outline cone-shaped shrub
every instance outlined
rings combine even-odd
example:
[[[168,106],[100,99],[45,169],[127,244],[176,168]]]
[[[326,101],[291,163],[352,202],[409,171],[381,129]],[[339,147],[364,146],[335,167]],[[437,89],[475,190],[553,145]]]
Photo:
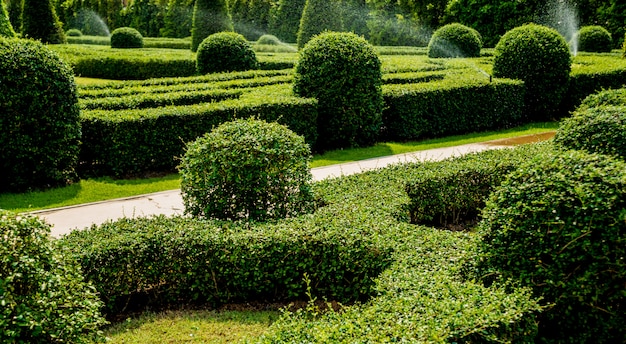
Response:
[[[482,47],[482,43],[480,35],[476,30],[458,23],[454,23],[443,26],[434,32],[430,40],[428,48],[428,57],[433,58],[477,57],[480,56],[480,52]]]
[[[196,65],[198,73],[202,74],[220,72],[243,71],[257,68],[257,61],[255,53],[248,41],[240,34],[233,32],[222,32],[211,35],[201,42],[198,48]]]
[[[275,16],[270,19],[269,27],[269,31],[278,37],[282,41],[292,43],[297,43],[297,34],[306,0],[279,0]]]
[[[613,41],[610,33],[604,27],[600,26],[584,26],[579,30],[578,35],[578,50],[586,52],[596,52],[600,53],[605,52],[611,52],[613,45]]]
[[[626,294],[623,289],[626,284],[626,210],[626,163],[608,156],[576,151],[556,151],[538,156],[515,171],[491,194],[483,211],[483,219],[478,228],[484,237],[481,249],[481,274],[491,280],[508,280],[532,289],[547,307],[539,316],[541,343],[623,343],[626,336]]]
[[[110,39],[110,43],[112,48],[143,48],[144,43],[143,41],[143,37],[140,32],[133,28],[129,27],[122,27],[114,30],[111,34]]]
[[[0,234],[2,238],[0,251],[0,343],[88,343],[95,339],[105,339],[96,331],[107,322],[102,318],[99,309],[102,305],[93,287],[84,280],[78,264],[49,238],[50,227],[41,220],[33,216],[23,216],[0,210]]]
[[[381,86],[381,62],[372,46],[363,38],[351,33],[326,32],[312,38],[300,52],[294,75],[294,93],[300,96],[318,99],[318,130],[319,136],[316,149],[321,150],[343,147],[366,146],[374,143],[378,136],[382,121],[383,100]]]
[[[314,36],[326,31],[342,31],[341,7],[339,0],[306,0],[299,26],[297,37],[297,47],[300,49]]]
[[[8,15],[3,1],[0,4],[0,37],[7,37],[11,38],[16,36],[15,32],[9,20]]]
[[[312,176],[308,166],[310,159],[310,149],[303,138],[282,125],[253,119],[243,119],[225,123],[188,145],[180,166],[181,178],[181,189],[186,213],[199,217],[229,220],[260,221],[290,217],[312,210],[314,202],[310,186]]]
[[[50,0],[24,0],[22,19],[22,36],[25,38],[31,38],[45,43],[58,44],[67,42],[60,22],[57,16],[54,8]]]
[[[233,25],[231,17],[228,11],[226,0],[196,0],[193,12],[191,35],[192,37],[191,50],[195,52],[202,41],[212,34],[224,31],[233,31]]]
[[[76,180],[77,176],[75,171],[78,159],[80,135],[79,109],[76,88],[72,70],[54,53],[37,41],[0,38],[0,96],[0,168],[3,174],[3,181],[0,185],[0,192],[12,191],[17,192],[32,189],[63,186]]]
[[[568,87],[569,77],[571,69],[571,57],[568,44],[562,36],[554,29],[535,24],[528,24],[508,31],[500,40],[495,48],[493,68],[493,76],[498,77],[524,80],[525,84],[525,99],[526,115],[528,120],[539,121],[549,120],[558,115],[558,107]]]

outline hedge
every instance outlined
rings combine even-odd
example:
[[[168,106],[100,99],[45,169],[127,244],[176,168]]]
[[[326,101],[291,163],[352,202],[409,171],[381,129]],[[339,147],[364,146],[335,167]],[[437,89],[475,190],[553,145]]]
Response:
[[[536,144],[523,146],[513,150],[496,150],[466,155],[460,158],[450,159],[444,161],[425,164],[421,173],[411,177],[406,182],[406,192],[411,200],[408,207],[412,223],[455,229],[462,229],[473,226],[476,222],[488,196],[494,188],[502,183],[508,173],[518,168],[522,163],[535,156],[542,151],[550,149],[552,145]]]
[[[524,102],[524,88],[522,82],[504,79],[482,80],[466,76],[449,73],[444,80],[423,84],[383,85],[383,91],[386,107],[383,113],[384,130],[381,137],[385,140],[395,140],[402,141],[480,131],[506,128],[520,124]]]
[[[181,106],[169,106],[147,110],[136,109],[113,111],[99,110],[83,111],[81,118],[83,136],[79,170],[82,176],[109,175],[119,177],[138,175],[146,172],[163,171],[173,171],[178,163],[177,157],[182,156],[185,143],[194,140],[221,123],[237,118],[255,117],[268,121],[277,121],[288,126],[293,131],[303,136],[308,143],[315,142],[317,134],[316,129],[316,103],[314,99],[297,98],[289,95],[289,88],[283,85],[256,88],[254,92],[249,92],[239,98],[220,102]]]
[[[147,93],[123,96],[104,97],[86,100],[82,100],[79,102],[81,109],[119,110],[126,109],[141,109],[175,105],[191,105],[200,103],[222,101],[237,98],[242,94],[242,90],[238,90],[208,89],[210,90],[188,91],[174,91],[166,93]]]

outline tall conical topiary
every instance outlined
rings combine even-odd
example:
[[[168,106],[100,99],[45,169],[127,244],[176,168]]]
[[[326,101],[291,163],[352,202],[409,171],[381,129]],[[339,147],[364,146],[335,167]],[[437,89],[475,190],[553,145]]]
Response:
[[[192,35],[191,51],[196,51],[200,43],[207,37],[212,34],[224,31],[233,31],[233,23],[225,0],[196,0],[194,8],[191,33]]]
[[[341,7],[339,0],[306,0],[301,19],[298,32],[297,43],[298,48],[302,48],[312,37],[325,31],[342,31]]]
[[[22,19],[22,37],[39,40],[43,43],[49,43],[56,44],[65,43],[66,40],[62,25],[58,18],[50,0],[24,0]]]
[[[8,14],[5,8],[4,3],[5,2],[0,2],[0,36],[9,37],[15,37],[15,32],[8,18]]]
[[[301,18],[306,1],[307,0],[280,0],[276,14],[271,20],[269,24],[269,32],[281,39],[283,42],[296,43],[298,30]]]

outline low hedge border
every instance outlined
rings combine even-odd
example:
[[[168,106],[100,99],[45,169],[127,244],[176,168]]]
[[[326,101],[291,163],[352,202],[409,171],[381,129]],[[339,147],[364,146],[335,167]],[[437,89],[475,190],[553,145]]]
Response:
[[[186,142],[192,141],[222,123],[235,118],[255,117],[268,121],[276,121],[285,125],[295,132],[303,136],[308,143],[314,143],[317,138],[316,124],[317,118],[316,103],[314,99],[298,98],[290,95],[290,89],[284,85],[276,85],[256,88],[238,98],[219,102],[182,106],[172,106],[149,109],[134,109],[114,111],[97,110],[83,111],[81,115],[81,121],[83,136],[79,162],[79,173],[83,176],[103,176],[125,177],[139,175],[149,172],[173,171],[178,164],[177,157],[182,156]]]
[[[444,80],[421,84],[383,85],[383,93],[386,105],[383,115],[384,129],[382,135],[383,140],[402,141],[488,130],[507,128],[520,124],[524,102],[524,88],[522,82],[505,79],[480,80],[467,73],[449,73]]]

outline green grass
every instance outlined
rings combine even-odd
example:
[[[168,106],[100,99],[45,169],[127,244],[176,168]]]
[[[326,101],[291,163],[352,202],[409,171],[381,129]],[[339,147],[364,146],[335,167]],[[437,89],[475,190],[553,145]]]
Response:
[[[116,180],[109,178],[86,179],[69,186],[50,190],[16,194],[5,193],[0,195],[0,208],[17,212],[24,212],[61,207],[118,198],[127,197],[180,188],[179,176],[175,173],[164,177],[126,180]],[[461,135],[415,142],[395,143],[380,143],[372,147],[340,150],[328,152],[322,155],[314,156],[311,163],[312,168],[385,156],[438,148],[448,147],[500,139],[541,133],[555,130],[559,127],[557,122],[530,124],[507,130]]]
[[[130,344],[155,343],[235,343],[260,336],[281,315],[278,311],[214,311],[198,310],[196,311],[168,311],[161,313],[145,313],[136,318],[130,318],[120,323],[115,324],[104,330],[109,343],[115,344],[120,343]]]

